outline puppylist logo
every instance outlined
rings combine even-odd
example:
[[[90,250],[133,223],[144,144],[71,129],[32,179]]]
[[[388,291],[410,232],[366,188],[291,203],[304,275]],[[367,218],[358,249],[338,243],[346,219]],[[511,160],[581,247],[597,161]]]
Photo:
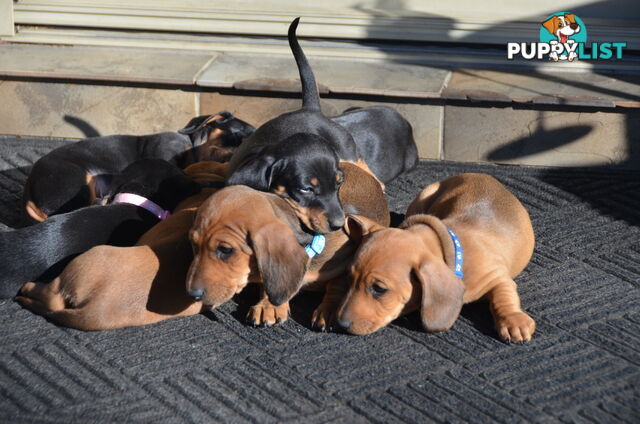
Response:
[[[564,12],[560,12],[551,15],[541,23],[539,37],[541,42],[533,43],[519,43],[511,42],[507,44],[507,58],[511,60],[518,55],[528,60],[535,59],[541,60],[546,57],[554,61],[566,61],[598,59],[612,60],[617,59],[622,59],[623,50],[626,46],[626,42],[619,42],[591,43],[591,52],[586,52],[587,40],[587,30],[583,21],[575,14]]]

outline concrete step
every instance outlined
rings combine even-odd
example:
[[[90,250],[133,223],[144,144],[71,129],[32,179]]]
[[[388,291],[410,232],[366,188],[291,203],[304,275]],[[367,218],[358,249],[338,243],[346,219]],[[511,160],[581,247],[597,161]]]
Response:
[[[385,104],[395,107],[413,124],[421,158],[555,166],[606,165],[640,169],[640,148],[637,137],[640,127],[640,75],[629,73],[569,72],[529,70],[483,69],[437,66],[377,59],[353,59],[309,55],[323,98],[323,110],[329,116],[338,114],[348,107]],[[81,137],[100,134],[127,133],[140,134],[179,129],[193,116],[227,109],[256,126],[279,114],[299,107],[299,85],[294,60],[288,55],[79,46],[57,46],[0,44],[0,97],[4,101],[0,116],[0,134],[42,137]]]

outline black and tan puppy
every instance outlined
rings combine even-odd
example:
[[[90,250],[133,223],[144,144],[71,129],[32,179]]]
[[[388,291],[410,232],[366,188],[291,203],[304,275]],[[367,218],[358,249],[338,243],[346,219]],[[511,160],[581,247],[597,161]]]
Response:
[[[200,191],[200,185],[191,180],[178,167],[159,159],[144,159],[133,163],[114,179],[107,196],[116,201],[104,206],[91,206],[67,213],[54,216],[44,222],[20,229],[0,233],[0,298],[13,297],[24,282],[50,278],[58,274],[70,259],[94,246],[104,244],[122,246],[133,245],[140,236],[158,222],[163,216],[156,216],[163,211],[171,211],[183,199]],[[124,193],[133,194],[147,199],[147,205],[156,205],[142,207],[129,203],[115,203],[129,201],[115,196]]]
[[[118,135],[89,138],[57,148],[41,158],[34,164],[26,183],[24,194],[25,207],[28,215],[37,221],[43,221],[51,215],[63,213],[90,205],[103,198],[113,176],[122,172],[125,168],[136,160],[153,158],[166,160],[181,168],[199,160],[214,160],[227,159],[244,138],[251,134],[254,128],[248,124],[236,118],[228,112],[221,112],[217,114],[192,119],[185,128],[177,132],[167,132],[142,136]]]
[[[360,108],[350,108],[340,115],[330,119],[345,128],[352,136],[355,142],[358,157],[363,158],[368,167],[379,180],[385,184],[390,182],[401,174],[414,168],[418,162],[418,154],[411,125],[399,112],[389,106],[371,106]]]
[[[295,32],[299,21],[298,17],[291,23],[288,34],[289,44],[297,64],[302,85],[302,109],[278,116],[260,126],[238,149],[231,159],[229,167],[229,185],[245,185],[261,191],[272,191],[294,200],[311,213],[315,214],[322,213],[327,215],[327,227],[312,228],[315,232],[324,233],[342,227],[344,220],[344,213],[338,199],[338,189],[343,177],[338,165],[339,160],[358,161],[357,150],[353,138],[345,128],[330,120],[322,114],[315,78],[307,60],[297,40]]]

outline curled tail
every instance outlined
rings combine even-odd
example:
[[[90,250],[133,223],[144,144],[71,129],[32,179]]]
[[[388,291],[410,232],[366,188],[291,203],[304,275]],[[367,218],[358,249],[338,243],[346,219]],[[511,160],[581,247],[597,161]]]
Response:
[[[297,64],[299,72],[302,88],[302,104],[303,109],[320,111],[320,103],[319,94],[314,75],[305,55],[297,40],[296,31],[300,19],[298,16],[291,24],[288,31],[288,38],[289,44]]]

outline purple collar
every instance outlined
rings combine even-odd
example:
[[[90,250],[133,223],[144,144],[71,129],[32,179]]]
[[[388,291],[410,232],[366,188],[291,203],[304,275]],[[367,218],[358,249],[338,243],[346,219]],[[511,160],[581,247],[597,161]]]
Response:
[[[116,195],[111,203],[114,204],[131,204],[145,209],[150,212],[154,215],[160,220],[165,220],[169,215],[170,217],[170,212],[161,208],[160,206],[148,199],[144,197],[131,193],[120,193]]]

